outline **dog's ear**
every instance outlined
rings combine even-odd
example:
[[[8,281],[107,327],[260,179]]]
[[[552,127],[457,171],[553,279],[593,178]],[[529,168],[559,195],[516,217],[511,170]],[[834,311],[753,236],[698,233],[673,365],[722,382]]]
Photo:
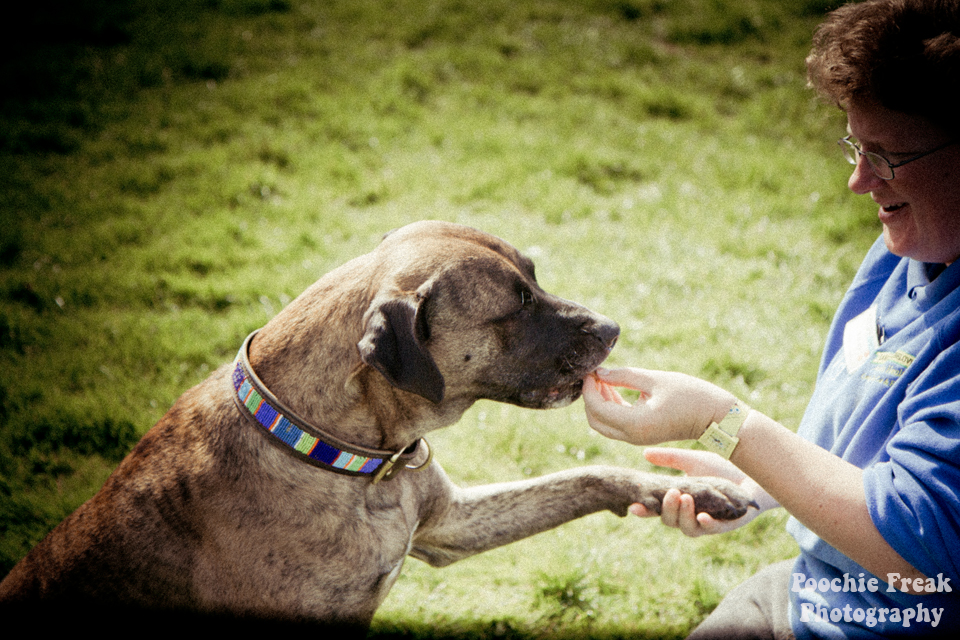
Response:
[[[375,300],[367,314],[365,333],[358,346],[363,362],[375,368],[395,387],[419,395],[436,404],[443,400],[445,389],[444,379],[433,358],[423,344],[429,337],[429,328],[426,322],[423,299],[404,296]]]

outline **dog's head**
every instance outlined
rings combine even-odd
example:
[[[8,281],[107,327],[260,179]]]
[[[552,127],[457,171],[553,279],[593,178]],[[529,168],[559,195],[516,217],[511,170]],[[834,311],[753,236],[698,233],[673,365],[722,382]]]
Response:
[[[455,399],[470,401],[483,398],[531,408],[549,408],[567,405],[581,395],[582,379],[607,357],[620,332],[616,323],[577,304],[549,294],[538,286],[532,262],[503,240],[471,228],[440,222],[424,222],[410,225],[388,235],[376,251],[378,267],[384,271],[383,285],[364,316],[365,332],[358,345],[363,362],[379,371],[391,385],[437,404]]]

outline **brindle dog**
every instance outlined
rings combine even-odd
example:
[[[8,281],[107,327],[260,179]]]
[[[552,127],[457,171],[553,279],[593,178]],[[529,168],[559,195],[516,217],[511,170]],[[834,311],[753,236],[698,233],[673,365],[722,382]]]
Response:
[[[36,603],[48,612],[77,602],[100,611],[193,612],[232,619],[310,622],[366,629],[409,554],[436,567],[535,534],[596,511],[609,510],[622,516],[634,501],[658,509],[661,496],[672,486],[694,495],[699,509],[728,520],[742,515],[750,504],[734,485],[712,479],[693,479],[598,466],[578,468],[528,480],[462,489],[452,483],[438,463],[429,459],[424,434],[452,424],[479,398],[539,409],[567,405],[579,396],[583,379],[606,358],[620,331],[611,320],[541,290],[531,261],[501,239],[461,225],[423,221],[393,232],[370,254],[354,259],[319,280],[246,342],[238,359],[184,394],[118,467],[99,492],[50,533],[0,584],[0,599],[8,612]]]

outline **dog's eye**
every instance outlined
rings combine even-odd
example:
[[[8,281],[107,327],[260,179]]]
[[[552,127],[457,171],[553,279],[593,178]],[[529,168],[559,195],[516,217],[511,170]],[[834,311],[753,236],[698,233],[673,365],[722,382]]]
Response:
[[[521,290],[520,295],[521,307],[525,308],[533,304],[534,300],[532,293],[527,290]]]

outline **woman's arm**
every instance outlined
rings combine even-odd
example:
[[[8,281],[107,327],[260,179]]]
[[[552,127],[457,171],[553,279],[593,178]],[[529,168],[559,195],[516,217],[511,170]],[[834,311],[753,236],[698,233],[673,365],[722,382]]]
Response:
[[[830,545],[878,577],[885,579],[891,574],[899,574],[895,587],[902,588],[902,579],[916,579],[925,577],[897,553],[884,539],[870,517],[865,495],[862,470],[803,438],[756,410],[750,412],[739,433],[740,442],[729,459],[760,485],[793,516]]]

